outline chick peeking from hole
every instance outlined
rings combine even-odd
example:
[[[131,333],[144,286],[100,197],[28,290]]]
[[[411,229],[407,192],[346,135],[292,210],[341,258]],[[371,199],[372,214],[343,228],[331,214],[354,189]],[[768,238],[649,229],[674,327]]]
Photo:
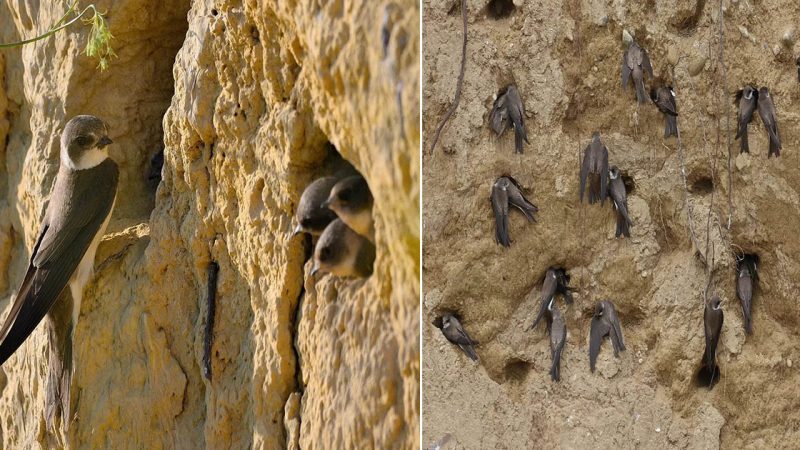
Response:
[[[318,272],[329,273],[339,277],[356,277],[365,278],[372,274],[375,252],[375,246],[363,237],[353,231],[340,219],[336,219],[325,229],[317,243],[314,253],[314,266],[311,272],[313,278]]]
[[[335,276],[366,278],[372,274],[376,251],[374,244],[374,222],[372,216],[373,197],[365,179],[360,175],[352,176],[332,176],[319,178],[307,186],[301,197],[295,217],[297,224],[293,235],[305,232],[319,237],[313,252],[314,265],[310,275],[316,280],[317,274],[329,273]]]
[[[321,205],[331,210],[352,230],[374,243],[374,222],[372,217],[373,197],[365,179],[360,175],[355,175],[339,181],[330,192],[330,197]]]

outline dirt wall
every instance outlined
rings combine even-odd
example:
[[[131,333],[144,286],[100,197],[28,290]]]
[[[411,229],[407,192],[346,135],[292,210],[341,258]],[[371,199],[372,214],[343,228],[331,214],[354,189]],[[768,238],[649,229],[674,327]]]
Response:
[[[443,132],[436,152],[423,160],[423,286],[423,446],[452,435],[448,448],[787,448],[798,438],[800,309],[794,295],[798,288],[800,242],[794,236],[800,217],[798,133],[800,86],[794,61],[800,49],[795,40],[800,7],[791,1],[724,1],[724,78],[719,59],[719,2],[514,1],[512,6],[470,0],[468,56],[461,105]],[[453,95],[460,62],[461,32],[460,2],[424,2],[423,7],[423,132],[427,146]],[[614,239],[614,209],[578,203],[579,157],[595,130],[601,131],[612,164],[620,167],[629,185],[629,203],[633,225],[631,239]],[[649,103],[637,107],[633,90],[620,88],[620,71],[626,31],[649,52],[655,74],[676,88],[690,215],[688,211],[676,139],[663,140],[664,117]],[[750,126],[751,154],[738,156],[738,142],[732,142],[732,211],[728,208],[728,132],[736,133],[733,94],[747,82],[770,87],[776,105],[784,152],[779,159],[767,159],[767,134],[757,117]],[[559,300],[568,330],[560,384],[549,381],[550,348],[543,326],[529,333],[545,271],[553,264],[567,268],[575,293],[575,303],[568,308]],[[703,292],[706,286],[706,233],[714,250],[713,280],[724,303],[725,321],[718,356],[722,369],[721,381],[712,391],[694,385],[704,345]],[[534,224],[512,210],[510,221],[511,248],[496,245],[489,194],[493,181],[504,173],[514,176],[540,211]],[[524,98],[529,141],[523,155],[515,155],[512,130],[497,139],[486,124],[495,94],[513,80]],[[588,334],[593,304],[607,297],[615,301],[628,349],[615,359],[609,342],[603,345],[595,375],[588,370]],[[761,282],[754,301],[754,335],[745,337],[735,287],[734,252],[758,253]],[[464,327],[479,343],[480,364],[473,364],[430,323],[445,310],[460,313]],[[692,240],[687,215],[692,221],[696,244]]]

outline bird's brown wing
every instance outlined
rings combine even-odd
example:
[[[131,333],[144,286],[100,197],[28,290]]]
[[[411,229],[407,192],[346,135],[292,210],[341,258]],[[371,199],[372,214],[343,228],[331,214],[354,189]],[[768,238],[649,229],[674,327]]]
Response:
[[[541,291],[539,311],[532,324],[529,329],[535,328],[545,314],[548,309],[549,303],[556,290],[556,280],[552,277],[548,276],[549,274],[545,276]]]
[[[478,343],[471,339],[463,328],[460,323],[457,325],[453,325],[446,330],[444,330],[447,338],[452,342],[459,345],[474,345]]]
[[[672,93],[669,89],[666,88],[659,91],[659,97],[660,101],[659,104],[663,107],[663,111],[668,114],[674,116],[678,116],[676,103],[675,98]]]
[[[716,311],[707,306],[704,315],[704,322],[706,349],[705,355],[705,363],[709,368],[714,367],[715,363],[716,350],[722,325],[722,320],[723,314],[721,309]]]
[[[459,346],[464,353],[472,360],[478,362],[479,358],[472,345],[463,344],[459,344]]]
[[[82,216],[69,220],[58,220],[59,225],[54,225],[53,216],[49,218],[31,257],[28,269],[11,310],[0,332],[0,365],[4,363],[19,347],[33,331],[61,294],[93,239],[112,208],[116,191],[117,173],[108,181],[113,183],[113,188],[107,190],[105,186],[95,186],[88,182],[77,186],[70,200],[76,205],[71,209]]]
[[[603,145],[601,155],[599,155],[600,163],[599,173],[600,177],[600,197],[601,203],[604,203],[605,199],[607,195],[608,183],[608,173],[609,169],[608,156],[608,148]]]
[[[526,217],[529,222],[535,222],[535,217],[532,215],[539,209],[527,199],[522,192],[522,188],[516,180],[509,176],[507,178],[511,181],[511,185],[508,190],[508,200],[510,205],[519,209]]]
[[[612,344],[614,347],[615,355],[621,351],[625,351],[626,349],[619,319],[619,317],[614,311],[614,314],[610,315],[612,331],[611,336]]]
[[[22,283],[18,291],[18,294],[12,307],[0,332],[0,339],[4,339],[8,333],[11,326],[14,322],[12,319],[17,317],[22,306],[23,306],[25,297],[23,294],[30,291],[37,271],[33,264],[33,259],[38,252],[39,248],[44,237],[48,230],[48,226],[45,219],[42,230],[34,246],[30,260],[29,265]]]
[[[653,78],[653,71],[649,57],[649,56],[646,50],[642,49],[641,48],[642,68],[649,74],[650,78]]]
[[[490,128],[498,135],[502,134],[507,127],[508,121],[508,111],[506,107],[506,95],[504,94],[499,96],[495,101],[490,115]]]
[[[631,69],[627,63],[629,49],[626,49],[623,55],[621,69],[621,76],[622,80],[621,84],[623,89],[627,87],[631,73]]]
[[[752,324],[751,319],[752,309],[751,311],[752,303],[752,280],[750,276],[738,276],[736,287],[737,295],[741,302],[742,306],[745,330],[748,334],[752,333]]]
[[[591,144],[586,147],[584,151],[584,155],[581,167],[580,174],[580,188],[579,193],[581,203],[585,194],[586,183],[592,162],[592,153],[590,150]]]
[[[766,103],[762,109],[759,104],[759,114],[769,134],[771,139],[775,141],[779,141],[776,118],[774,112],[774,104],[770,98]]]
[[[497,181],[492,187],[491,201],[495,219],[495,237],[497,242],[504,246],[508,247],[510,243],[508,235],[508,195],[507,190],[499,187]]]
[[[553,318],[550,331],[550,338],[552,362],[550,373],[553,381],[560,381],[560,361],[566,339],[566,327],[562,317],[556,310],[553,314]]]
[[[739,105],[739,109],[737,119],[737,131],[736,138],[739,138],[746,134],[747,130],[747,126],[752,120],[753,114],[757,108],[757,101],[749,101],[742,97]]]
[[[623,181],[620,177],[611,181],[609,192],[613,202],[617,210],[618,214],[620,214],[627,224],[631,224],[627,203],[627,195],[625,186]]]
[[[590,331],[589,353],[590,367],[591,371],[594,372],[596,361],[601,345],[603,337],[610,333],[610,325],[600,317],[594,316],[592,319]]]
[[[517,134],[517,144],[521,144],[522,139],[523,141],[528,142],[527,133],[524,122],[524,105],[518,90],[514,89],[513,91],[509,90],[509,97],[508,104],[509,116],[514,125],[516,136]]]

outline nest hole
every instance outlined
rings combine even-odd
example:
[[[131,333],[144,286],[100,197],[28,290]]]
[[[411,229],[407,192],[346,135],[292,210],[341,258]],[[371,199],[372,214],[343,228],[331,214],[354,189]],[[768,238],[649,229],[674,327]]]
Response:
[[[515,11],[516,7],[513,2],[513,0],[490,0],[486,6],[486,12],[488,16],[492,19],[496,20],[503,19],[508,17]]]
[[[431,322],[431,324],[440,329],[443,327],[443,315],[449,314],[453,316],[460,322],[462,322],[462,316],[460,312],[455,310],[445,309],[447,310],[442,310],[437,312],[435,318]]]
[[[527,377],[533,367],[533,363],[517,358],[513,358],[504,365],[503,371],[504,377],[506,381],[523,382]]]
[[[760,267],[760,258],[758,254],[750,251],[748,249],[734,245],[735,252],[736,256],[736,263],[737,271],[742,269],[743,267],[748,266],[752,270],[756,270],[756,278]]]
[[[636,183],[633,177],[625,173],[622,173],[621,176],[626,189],[626,192],[628,196],[632,195],[636,190]]]
[[[712,369],[705,366],[706,365],[701,365],[696,375],[695,380],[695,387],[699,388],[712,389],[719,381],[721,373],[718,365]]]
[[[694,194],[703,195],[709,195],[714,189],[714,183],[712,178],[706,175],[701,175],[697,176],[690,176],[689,182],[690,182],[689,190]]]
[[[331,141],[320,143],[322,147],[319,158],[308,170],[308,182],[295,201],[295,214],[293,225],[296,234],[302,232],[320,237],[314,241],[314,257],[321,274],[337,272],[350,272],[353,277],[366,278],[372,275],[377,251],[373,241],[373,227],[364,218],[366,211],[374,216],[373,200],[371,189],[363,176],[350,162],[346,160]],[[351,231],[347,233],[326,233],[338,217]],[[309,186],[324,178],[328,179],[319,183],[306,200],[301,201]],[[345,236],[354,234],[361,237],[357,242]],[[322,247],[318,245],[324,236],[326,244]],[[327,207],[322,206],[324,201],[328,202]]]
[[[696,0],[694,11],[684,11],[682,14],[676,15],[670,23],[676,30],[680,34],[684,36],[691,35],[696,30],[704,8],[705,6],[706,0]]]

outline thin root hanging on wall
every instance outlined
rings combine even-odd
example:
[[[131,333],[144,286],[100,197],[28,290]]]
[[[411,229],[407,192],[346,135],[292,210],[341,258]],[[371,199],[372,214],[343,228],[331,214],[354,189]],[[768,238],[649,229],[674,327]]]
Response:
[[[203,374],[206,379],[211,381],[212,377],[211,355],[213,343],[213,333],[215,317],[215,310],[217,282],[219,267],[215,261],[211,261],[208,266],[207,271],[207,317],[204,335],[203,370]]]
[[[466,0],[461,0],[461,11],[463,26],[462,57],[459,76],[458,76],[455,95],[453,103],[444,116],[437,127],[430,149],[430,154],[432,154],[438,141],[441,132],[443,128],[456,109],[460,101],[461,94],[464,76],[465,74],[466,54],[467,44],[467,9]]]
[[[728,155],[727,160],[728,184],[728,216],[727,229],[731,230],[733,211],[733,199],[732,176],[732,147],[730,131],[730,102],[722,101],[726,106],[726,114],[725,114]],[[723,89],[722,93],[723,97],[728,91],[727,70],[724,60],[724,25],[723,2],[724,1],[720,0],[719,5],[719,62],[722,69]]]

